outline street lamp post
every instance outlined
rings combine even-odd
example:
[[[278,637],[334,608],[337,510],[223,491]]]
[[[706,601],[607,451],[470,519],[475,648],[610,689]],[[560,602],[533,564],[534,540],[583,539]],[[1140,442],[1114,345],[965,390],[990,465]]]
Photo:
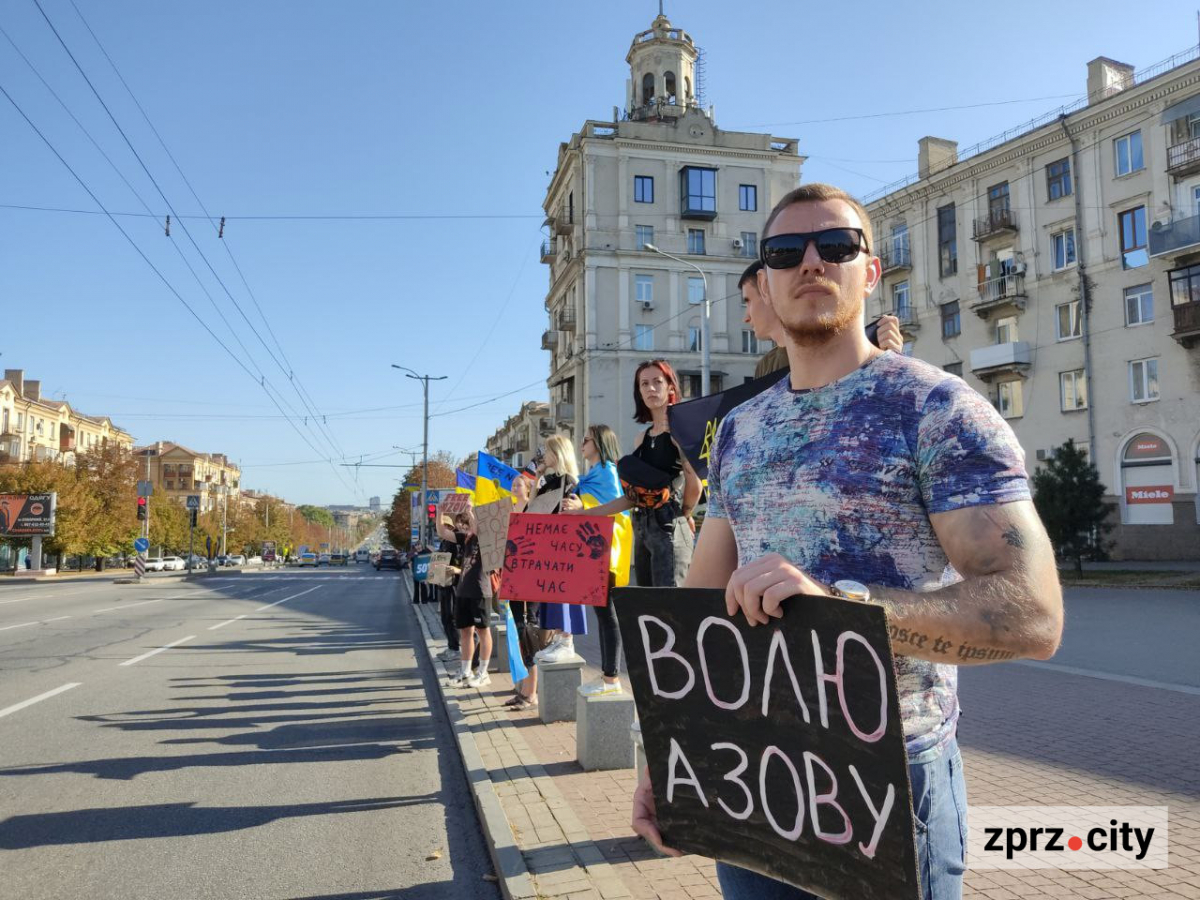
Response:
[[[427,544],[427,517],[423,514],[427,503],[428,481],[428,469],[429,381],[434,380],[445,380],[448,376],[439,376],[421,375],[407,367],[396,364],[390,364],[394,368],[404,371],[407,377],[422,381],[424,393],[422,492],[421,516],[419,520],[420,540],[422,547]]]
[[[698,265],[662,250],[652,243],[644,243],[643,248],[678,262],[697,271],[703,280],[704,292],[704,310],[701,342],[702,346],[701,396],[706,396],[710,393],[711,377],[710,335],[711,327],[711,305],[706,274]]]

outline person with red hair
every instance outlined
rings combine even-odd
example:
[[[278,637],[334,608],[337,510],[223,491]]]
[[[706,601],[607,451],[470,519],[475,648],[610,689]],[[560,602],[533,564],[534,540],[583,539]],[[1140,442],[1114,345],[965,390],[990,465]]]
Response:
[[[634,584],[644,587],[670,587],[682,585],[691,562],[695,530],[691,514],[701,494],[701,483],[669,430],[667,409],[682,398],[677,375],[667,360],[657,359],[641,363],[635,373],[634,385],[635,421],[649,425],[631,454],[620,461],[618,468],[625,495],[591,510],[571,509],[575,514],[609,515],[633,509],[634,553],[633,560]]]

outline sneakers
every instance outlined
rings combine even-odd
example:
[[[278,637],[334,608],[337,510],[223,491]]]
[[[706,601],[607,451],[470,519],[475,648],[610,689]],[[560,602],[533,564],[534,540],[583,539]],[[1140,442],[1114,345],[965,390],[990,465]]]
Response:
[[[573,641],[567,640],[563,640],[551,646],[538,661],[541,663],[549,664],[566,661],[575,656]]]
[[[460,688],[467,687],[471,678],[474,677],[469,673],[460,673],[450,676],[447,682],[448,687],[455,688]]]
[[[605,682],[603,679],[598,679],[581,686],[578,690],[580,694],[586,697],[593,696],[614,695],[623,693],[623,688],[619,681],[612,683]]]
[[[466,681],[466,686],[473,688],[479,688],[489,686],[491,682],[490,674],[486,671],[478,672],[471,676]]]
[[[541,650],[534,654],[534,661],[538,662],[542,661],[549,654],[555,651],[564,641],[564,636],[560,633],[553,638],[550,644]]]
[[[452,662],[462,657],[459,649],[447,648],[436,657],[441,661],[446,662]]]

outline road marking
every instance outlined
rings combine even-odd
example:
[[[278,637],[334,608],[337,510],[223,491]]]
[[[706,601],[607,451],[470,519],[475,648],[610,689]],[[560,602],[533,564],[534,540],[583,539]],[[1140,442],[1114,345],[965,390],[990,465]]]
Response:
[[[179,639],[162,647],[147,652],[143,654],[119,664],[121,666],[129,666],[137,663],[164,651],[194,639],[194,635]]]
[[[39,622],[35,621],[33,622],[29,622],[12,625],[8,626],[0,627],[0,631],[9,630],[39,624]]]
[[[160,598],[154,600],[142,601],[134,603],[99,609],[94,611],[95,614],[110,611],[118,610],[149,604],[161,602],[167,598]]]
[[[35,599],[35,596],[41,596],[47,598],[57,596],[52,594],[50,595],[36,595],[0,601],[0,605],[2,605],[26,601],[26,600]]]
[[[43,620],[43,624],[51,622],[60,621],[66,619],[72,618],[72,615],[67,615],[45,620]]]
[[[259,611],[267,609],[312,592],[323,586],[319,585],[312,588],[263,606],[259,607],[254,611]]]
[[[1102,680],[1112,681],[1139,686],[1165,690],[1192,695],[1200,696],[1200,687],[1163,682],[1131,676],[1121,675],[1058,664],[1032,660],[1019,660],[1015,663],[1023,666]]]
[[[1,718],[49,698],[81,685],[83,683],[68,683],[59,687],[29,699],[0,710],[0,718]]]
[[[246,617],[247,614],[242,614],[231,619],[209,627],[209,630],[215,630],[224,626],[230,624]]]

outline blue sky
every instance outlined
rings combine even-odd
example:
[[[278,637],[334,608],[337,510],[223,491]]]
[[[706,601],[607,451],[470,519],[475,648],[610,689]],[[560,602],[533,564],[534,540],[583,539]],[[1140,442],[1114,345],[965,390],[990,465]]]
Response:
[[[561,143],[588,118],[606,119],[624,100],[627,46],[657,13],[657,2],[439,4],[387,2],[75,0],[210,215],[227,217],[223,247],[195,199],[67,0],[39,0],[179,217],[165,236],[166,205],[31,0],[12,0],[0,7],[0,25],[106,153],[155,216],[117,217],[129,236],[251,374],[239,367],[104,216],[7,208],[99,209],[6,99],[0,96],[0,364],[41,379],[43,392],[91,414],[109,414],[141,442],[164,439],[230,455],[244,466],[243,486],[274,491],[295,502],[344,503],[393,494],[400,469],[341,469],[319,459],[364,454],[382,463],[409,462],[394,448],[421,443],[421,386],[388,366],[393,362],[449,378],[431,387],[431,449],[472,452],[526,399],[544,399],[547,354],[539,349],[547,271],[538,261],[542,198]],[[667,14],[707,51],[707,92],[719,126],[800,138],[805,181],[830,181],[861,194],[914,171],[917,139],[929,133],[971,145],[1084,94],[1087,60],[1103,54],[1144,68],[1197,42],[1196,14],[1177,5],[1118,2],[860,4],[667,2]],[[0,83],[110,211],[144,214],[142,204],[0,34]],[[387,215],[412,215],[412,219],[265,218]],[[267,394],[298,412],[292,427]],[[303,419],[311,407],[324,417],[321,427]]]

